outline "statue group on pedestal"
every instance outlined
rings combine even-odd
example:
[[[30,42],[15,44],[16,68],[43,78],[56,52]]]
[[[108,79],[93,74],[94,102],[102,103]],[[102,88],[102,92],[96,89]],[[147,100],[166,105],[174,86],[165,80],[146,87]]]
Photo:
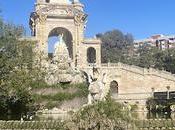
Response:
[[[97,77],[93,77],[89,75],[88,76],[89,88],[88,103],[89,104],[91,104],[97,101],[104,101],[106,96],[105,91],[106,77],[106,73],[103,73],[103,75],[98,75]]]

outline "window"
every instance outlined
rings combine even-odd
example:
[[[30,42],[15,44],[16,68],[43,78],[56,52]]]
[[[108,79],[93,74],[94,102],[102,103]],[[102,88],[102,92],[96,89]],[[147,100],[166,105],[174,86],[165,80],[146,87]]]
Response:
[[[50,0],[46,0],[46,3],[50,3]]]
[[[113,80],[110,84],[110,94],[112,98],[117,98],[119,90],[118,92],[118,82],[114,80],[114,82]]]
[[[96,63],[96,50],[92,47],[91,47],[87,49],[87,62],[90,63]]]

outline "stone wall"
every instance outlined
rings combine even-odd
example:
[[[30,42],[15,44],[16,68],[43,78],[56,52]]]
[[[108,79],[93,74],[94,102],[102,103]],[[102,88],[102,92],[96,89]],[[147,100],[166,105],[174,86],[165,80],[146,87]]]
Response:
[[[153,95],[153,92],[166,92],[167,90],[167,86],[171,86],[169,91],[175,91],[175,76],[169,72],[157,70],[152,68],[147,69],[131,65],[128,65],[120,63],[110,63],[106,64],[101,64],[101,67],[97,67],[100,74],[99,76],[101,76],[105,73],[107,74],[106,83],[104,91],[105,91],[107,95],[110,89],[110,83],[115,80],[118,84],[118,97],[115,99],[122,102],[129,102],[133,104],[136,104],[145,105],[146,100]],[[92,71],[92,67],[85,67],[87,68],[82,68],[84,71],[91,75],[93,75]]]

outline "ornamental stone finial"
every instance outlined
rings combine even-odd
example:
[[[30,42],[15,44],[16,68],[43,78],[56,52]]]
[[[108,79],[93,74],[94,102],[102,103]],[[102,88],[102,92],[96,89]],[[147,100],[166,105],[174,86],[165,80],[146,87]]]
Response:
[[[71,2],[68,0],[50,0],[49,4],[50,3],[63,4],[69,4]]]
[[[80,3],[80,1],[78,0],[73,0],[73,3]]]

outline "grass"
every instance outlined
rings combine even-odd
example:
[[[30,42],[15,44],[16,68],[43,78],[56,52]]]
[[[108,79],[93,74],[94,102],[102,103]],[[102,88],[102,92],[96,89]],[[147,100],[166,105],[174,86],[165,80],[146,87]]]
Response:
[[[75,94],[63,93],[56,93],[58,94],[50,95],[52,94],[47,95],[43,95],[35,94],[33,96],[35,100],[40,100],[55,101],[59,101],[70,100],[74,98],[75,96]]]
[[[38,89],[51,88],[61,88],[65,90],[69,89],[70,88],[78,90],[73,93],[63,92],[59,92],[58,90],[58,93],[54,94],[44,94],[46,95],[42,94],[44,95],[38,94],[33,94],[32,96],[35,102],[38,103],[46,102],[47,109],[48,108],[52,108],[59,104],[60,103],[64,101],[68,101],[73,99],[76,98],[80,98],[87,97],[88,95],[88,86],[84,83],[80,83],[82,84],[66,84],[62,85],[64,84],[53,85],[51,86],[43,84],[42,86],[36,87],[34,87]]]
[[[32,85],[32,89],[37,89],[52,88],[60,88],[64,89],[71,88],[81,88],[79,89],[87,88],[87,87],[86,83],[72,84],[60,84],[62,83],[53,85],[48,85],[48,84],[42,81],[40,82],[36,82],[32,83],[31,87]]]
[[[46,107],[47,109],[51,109],[59,105],[59,102],[48,101],[46,105]]]

